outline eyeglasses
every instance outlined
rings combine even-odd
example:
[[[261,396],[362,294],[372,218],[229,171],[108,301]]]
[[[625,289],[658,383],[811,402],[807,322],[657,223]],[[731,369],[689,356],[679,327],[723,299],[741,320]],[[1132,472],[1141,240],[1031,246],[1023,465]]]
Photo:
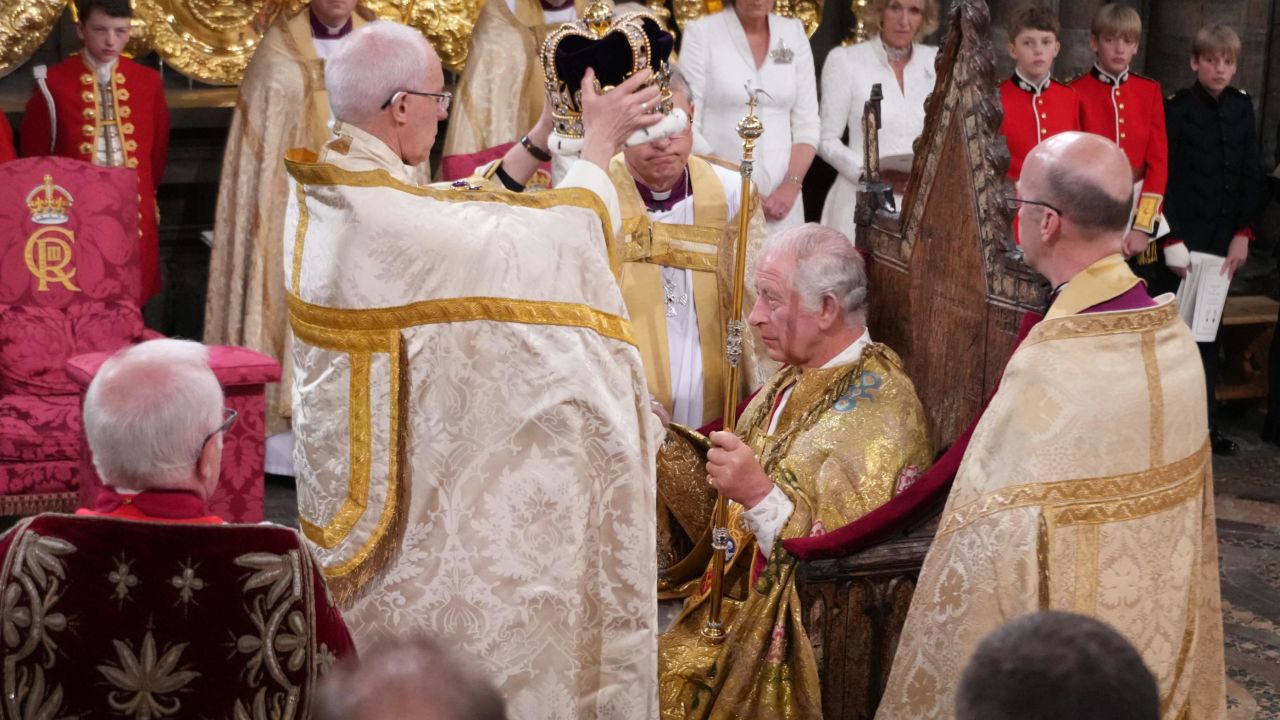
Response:
[[[223,407],[224,421],[213,431],[206,435],[200,446],[199,453],[203,454],[205,448],[211,439],[215,436],[228,430],[234,423],[238,416],[238,412],[232,409]],[[199,455],[197,455],[197,463],[199,460]]]
[[[452,92],[422,92],[403,90],[392,94],[382,105],[380,109],[385,110],[395,101],[398,95],[402,94],[423,96],[436,98],[441,111],[447,112],[451,104]]]
[[[1040,201],[1023,199],[1015,196],[1006,196],[1005,201],[1007,208],[1012,212],[1017,212],[1020,205],[1035,205],[1044,207],[1052,210],[1060,216],[1065,215],[1062,211],[1053,205],[1046,202]]]

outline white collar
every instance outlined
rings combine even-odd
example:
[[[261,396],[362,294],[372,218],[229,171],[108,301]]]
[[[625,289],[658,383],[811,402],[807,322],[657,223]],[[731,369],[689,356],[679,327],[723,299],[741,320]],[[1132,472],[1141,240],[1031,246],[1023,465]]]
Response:
[[[1052,77],[1051,72],[1046,74],[1044,78],[1038,83],[1032,81],[1021,74],[1020,70],[1015,69],[1014,74],[1021,89],[1039,95],[1052,83]]]
[[[371,163],[382,169],[387,170],[393,177],[404,182],[409,182],[408,178],[412,177],[414,168],[406,164],[384,141],[354,125],[334,120],[333,133],[337,136],[346,136],[352,141],[346,153],[346,157]]]
[[[99,82],[107,82],[111,79],[111,74],[118,60],[114,60],[109,63],[99,63],[87,50],[83,52],[83,58],[86,63],[93,71]]]
[[[857,362],[860,358],[865,348],[872,342],[868,329],[864,329],[863,333],[852,343],[821,367],[821,369],[828,369],[851,364]]]

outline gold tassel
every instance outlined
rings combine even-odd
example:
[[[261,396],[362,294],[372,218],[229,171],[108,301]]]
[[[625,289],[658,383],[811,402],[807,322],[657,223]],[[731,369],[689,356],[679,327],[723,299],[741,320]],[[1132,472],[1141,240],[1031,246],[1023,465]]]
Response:
[[[1153,241],[1147,245],[1146,249],[1136,257],[1136,264],[1141,265],[1149,265],[1155,263],[1158,258],[1158,254],[1157,243]]]

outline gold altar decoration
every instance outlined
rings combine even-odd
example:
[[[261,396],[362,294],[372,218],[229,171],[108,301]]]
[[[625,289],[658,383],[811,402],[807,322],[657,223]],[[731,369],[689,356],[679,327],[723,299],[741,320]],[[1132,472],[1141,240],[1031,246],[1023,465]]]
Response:
[[[0,77],[4,77],[26,62],[47,37],[65,6],[65,0],[0,0]]]
[[[281,11],[296,12],[306,6],[308,0],[133,0],[135,15],[127,53],[138,57],[154,49],[167,65],[190,78],[213,85],[237,85],[264,32]],[[362,4],[382,19],[395,20],[419,29],[432,43],[448,70],[460,71],[465,63],[471,34],[483,0],[362,0]],[[69,2],[65,0],[0,0],[0,78],[10,73],[25,63],[50,34]]]
[[[135,18],[141,23],[143,35],[135,34],[131,44],[140,44],[154,49],[169,66],[186,76],[208,84],[225,86],[239,84],[244,71],[266,28],[264,9],[270,11],[266,0],[135,0]]]
[[[361,0],[361,4],[383,19],[394,20],[418,29],[428,38],[447,69],[460,73],[466,62],[471,34],[483,4],[483,0]],[[308,0],[288,0],[289,10],[293,12],[305,6]]]
[[[812,36],[822,20],[823,0],[776,0],[774,13],[781,16],[798,18],[803,22],[807,35]],[[688,21],[718,12],[727,7],[722,0],[671,0],[677,24],[682,30]]]
[[[850,33],[841,43],[843,46],[847,46],[859,43],[867,40],[869,36],[866,29],[866,24],[864,20],[864,16],[867,11],[868,0],[852,0],[851,5],[854,20]]]

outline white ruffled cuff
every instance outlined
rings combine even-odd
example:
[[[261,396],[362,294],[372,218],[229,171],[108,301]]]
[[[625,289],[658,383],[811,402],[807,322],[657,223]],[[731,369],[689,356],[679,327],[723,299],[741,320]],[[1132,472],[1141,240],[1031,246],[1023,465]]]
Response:
[[[1184,243],[1178,242],[1167,246],[1163,249],[1166,265],[1172,268],[1184,268],[1189,267],[1190,263],[1189,251]]]
[[[769,494],[753,508],[744,510],[741,516],[745,525],[753,534],[761,551],[766,557],[770,556],[775,540],[785,526],[794,510],[794,504],[776,484]]]
[[[675,108],[660,121],[651,127],[638,129],[631,134],[624,143],[626,147],[632,147],[680,133],[689,128],[689,117],[681,108]],[[570,138],[552,132],[548,141],[550,151],[556,155],[575,157],[580,154],[583,142],[582,138]]]

